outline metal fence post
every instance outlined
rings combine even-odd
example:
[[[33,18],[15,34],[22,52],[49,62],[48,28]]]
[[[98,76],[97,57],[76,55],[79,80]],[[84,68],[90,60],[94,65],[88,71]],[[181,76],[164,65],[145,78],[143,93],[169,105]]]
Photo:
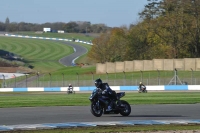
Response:
[[[117,81],[116,77],[117,77],[115,72],[115,76],[114,85],[116,85],[116,79]]]
[[[64,73],[62,73],[62,78],[63,86],[64,88]]]
[[[92,80],[94,80],[94,76],[93,72],[91,72],[92,74]]]
[[[51,87],[51,73],[49,73],[50,79],[50,83],[49,87]]]
[[[26,89],[27,87],[27,74],[25,74],[26,78]]]
[[[123,70],[124,76],[124,85],[126,85],[126,76],[124,71]]]
[[[146,85],[149,85],[150,79],[150,73],[149,71],[148,80],[148,84]]]
[[[5,88],[5,76],[6,75],[2,74],[3,78],[3,88]]]
[[[140,70],[141,74],[141,82],[143,82],[143,72],[144,71]]]
[[[77,84],[79,87],[79,74],[77,73],[76,72],[77,76]]]
[[[106,79],[108,83],[108,73],[106,71],[107,76]]]
[[[91,71],[92,77],[92,81],[91,85],[93,85],[94,77],[93,71],[92,73]]]
[[[159,81],[160,79],[160,72],[157,68],[158,75],[157,76],[158,85],[160,85]]]
[[[177,69],[175,67],[175,85],[177,85]]]
[[[15,89],[16,87],[16,78],[15,74],[13,74],[15,79]]]
[[[133,72],[132,74],[132,82],[131,80],[133,86]]]
[[[193,69],[191,67],[191,85],[193,85]]]
[[[37,87],[39,87],[39,72],[37,72]]]

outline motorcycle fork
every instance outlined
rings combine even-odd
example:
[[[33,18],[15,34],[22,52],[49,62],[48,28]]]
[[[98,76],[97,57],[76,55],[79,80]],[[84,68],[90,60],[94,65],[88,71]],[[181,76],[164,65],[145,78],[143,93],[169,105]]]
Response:
[[[103,104],[104,108],[107,108],[108,106],[108,104],[109,102],[103,99],[100,99],[100,100]]]
[[[98,110],[100,107],[100,103],[98,99],[97,104]]]

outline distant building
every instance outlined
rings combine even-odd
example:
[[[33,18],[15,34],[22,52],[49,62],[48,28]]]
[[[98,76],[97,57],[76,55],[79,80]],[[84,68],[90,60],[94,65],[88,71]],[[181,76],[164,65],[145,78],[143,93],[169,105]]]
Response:
[[[58,33],[64,33],[64,30],[58,30]]]
[[[43,32],[51,32],[51,28],[43,28]]]
[[[56,30],[51,30],[52,33],[58,33],[58,31]]]

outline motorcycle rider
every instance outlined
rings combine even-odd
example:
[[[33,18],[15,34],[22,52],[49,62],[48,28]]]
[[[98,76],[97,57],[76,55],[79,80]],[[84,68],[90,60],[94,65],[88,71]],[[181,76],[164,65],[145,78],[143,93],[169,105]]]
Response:
[[[114,91],[109,87],[108,83],[103,83],[101,79],[99,78],[95,80],[95,86],[101,90],[101,94],[104,96],[108,96],[110,99],[111,100],[116,98],[116,93],[114,93]],[[111,103],[113,103],[111,101],[109,102],[106,101],[106,111],[111,111],[112,109]]]
[[[141,81],[139,84],[139,88],[141,91],[145,91],[144,90],[146,87]]]
[[[73,91],[73,87],[71,83],[68,85],[68,90],[69,92],[71,88],[72,90],[70,91]]]

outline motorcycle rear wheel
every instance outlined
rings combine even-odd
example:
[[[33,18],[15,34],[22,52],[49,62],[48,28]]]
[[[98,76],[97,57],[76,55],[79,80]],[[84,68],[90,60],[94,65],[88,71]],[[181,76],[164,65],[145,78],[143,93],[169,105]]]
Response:
[[[123,107],[121,108],[119,113],[123,116],[127,116],[130,115],[131,111],[131,107],[129,103],[123,100],[121,100],[121,105],[119,105]]]
[[[101,117],[103,113],[103,107],[101,105],[97,105],[97,102],[93,101],[91,104],[91,110],[90,110],[93,115],[97,117]]]

